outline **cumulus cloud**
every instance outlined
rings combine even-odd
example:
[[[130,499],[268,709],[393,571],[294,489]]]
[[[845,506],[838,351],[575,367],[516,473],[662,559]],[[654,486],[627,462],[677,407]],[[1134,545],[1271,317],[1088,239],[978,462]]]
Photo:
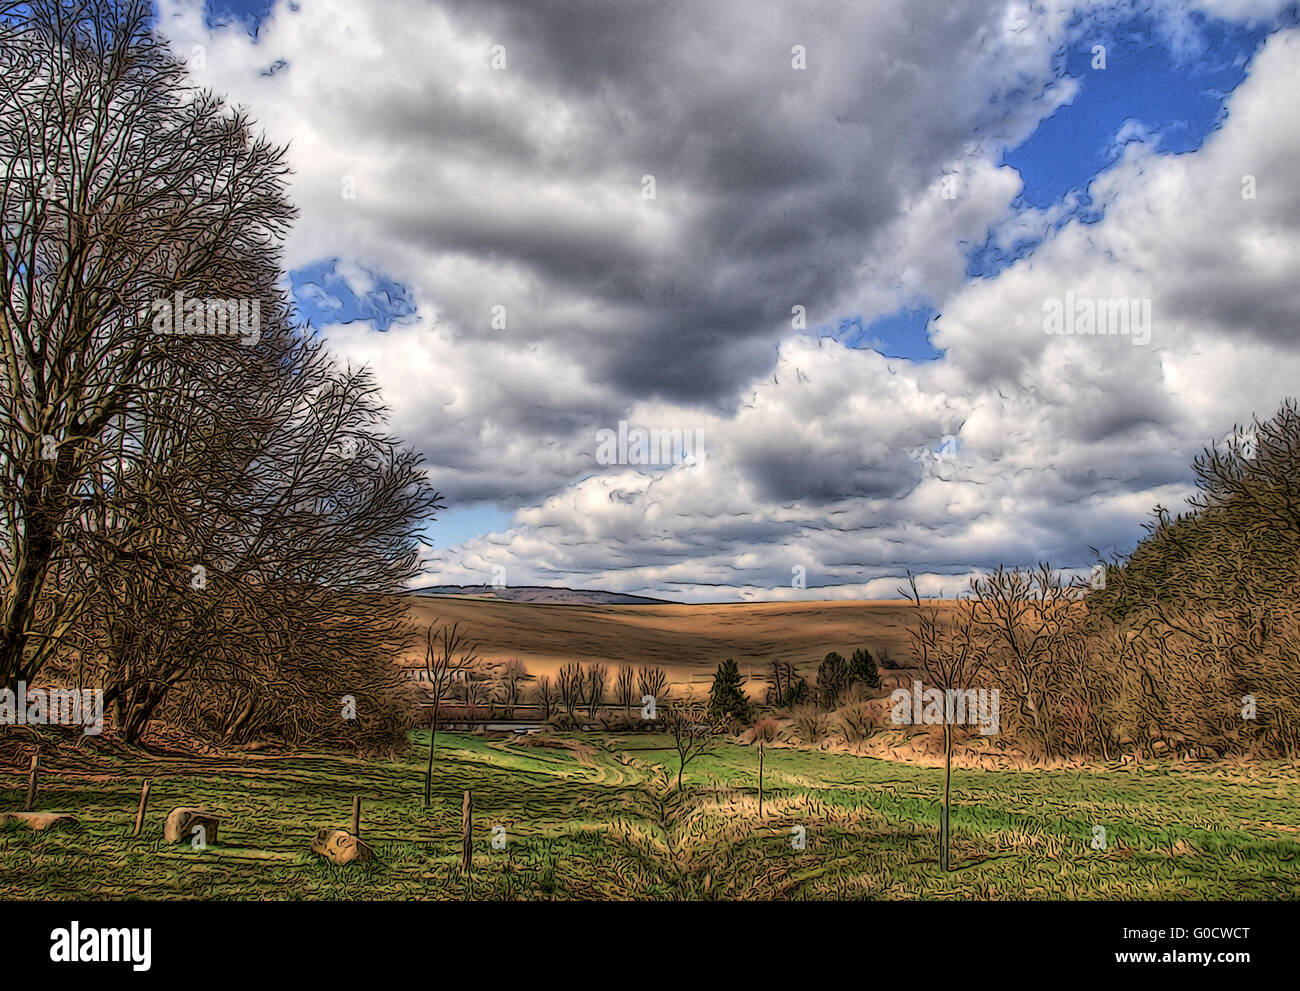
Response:
[[[1270,409],[1295,386],[1300,195],[1289,178],[1300,140],[1286,101],[1297,88],[1296,31],[1273,33],[1228,103],[1227,119],[1196,154],[1161,155],[1137,123],[1113,136],[1117,160],[1087,190],[1102,219],[1086,224],[1068,202],[1040,210],[1014,206],[1022,180],[1001,158],[1078,89],[1055,75],[1055,58],[1075,19],[1073,5],[993,2],[940,11],[910,3],[719,4],[444,2],[278,4],[254,45],[241,31],[206,29],[197,3],[166,1],[161,25],[181,53],[205,45],[199,79],[246,105],[273,138],[290,143],[301,221],[287,248],[290,268],[339,258],[338,274],[360,296],[380,273],[409,288],[418,312],[380,334],[364,321],[323,328],[338,352],[375,368],[401,432],[428,456],[433,479],[457,506],[487,499],[514,512],[510,528],[426,553],[430,583],[483,582],[504,566],[509,583],[583,585],[685,598],[892,595],[907,568],[949,592],[974,568],[1044,559],[1082,567],[1090,549],[1130,545],[1151,506],[1182,504],[1191,456],[1233,422]],[[943,359],[920,364],[847,347],[816,332],[845,314],[882,315],[922,298],[943,311],[932,332]],[[1045,335],[1043,302],[1065,297],[1151,300],[1152,340]],[[596,433],[619,423],[700,430],[705,454],[694,464],[651,469],[596,461]],[[1023,239],[1042,243],[992,278],[970,279],[966,254],[989,236],[1006,250]],[[1200,6],[1238,19],[1275,17],[1276,4],[1241,0]],[[792,307],[805,307],[809,334],[792,322]],[[1171,38],[1186,24],[1169,13]]]

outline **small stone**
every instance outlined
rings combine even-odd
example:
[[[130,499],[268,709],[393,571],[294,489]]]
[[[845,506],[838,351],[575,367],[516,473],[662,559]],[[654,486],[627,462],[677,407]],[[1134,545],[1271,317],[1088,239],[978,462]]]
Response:
[[[171,811],[166,820],[164,838],[167,843],[191,843],[195,836],[195,829],[201,827],[201,835],[205,845],[216,844],[220,819],[202,808],[178,807]]]
[[[313,852],[337,864],[346,864],[354,862],[363,863],[372,861],[375,855],[372,847],[345,830],[325,828],[319,831],[311,845]]]

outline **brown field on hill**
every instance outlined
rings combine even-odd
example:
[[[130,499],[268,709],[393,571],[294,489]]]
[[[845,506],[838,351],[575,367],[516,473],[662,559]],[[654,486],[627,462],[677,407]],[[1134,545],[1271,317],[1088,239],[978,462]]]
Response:
[[[773,658],[795,663],[810,680],[823,656],[835,649],[847,657],[855,648],[866,647],[876,655],[883,648],[900,664],[910,664],[911,648],[906,627],[915,608],[903,600],[633,605],[556,605],[502,601],[487,598],[411,596],[412,616],[421,627],[437,622],[460,622],[488,660],[520,659],[532,675],[555,674],[567,661],[598,662],[614,667],[627,664],[663,666],[672,684],[706,692],[719,662],[734,657],[752,692],[760,687]],[[404,666],[421,665],[423,654],[414,648],[401,659]]]

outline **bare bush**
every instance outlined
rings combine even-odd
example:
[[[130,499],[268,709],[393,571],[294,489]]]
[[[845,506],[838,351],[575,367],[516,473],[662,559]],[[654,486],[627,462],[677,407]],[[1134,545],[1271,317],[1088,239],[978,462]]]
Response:
[[[588,712],[590,719],[596,717],[598,707],[603,704],[608,674],[608,670],[606,666],[599,664],[592,664],[587,671],[587,694]]]
[[[664,705],[670,694],[666,672],[662,668],[655,666],[643,666],[638,668],[637,677],[639,690],[642,696],[649,696],[655,699],[657,705]]]
[[[619,667],[614,687],[614,696],[616,701],[627,713],[637,700],[634,668],[630,665],[623,665]]]
[[[806,746],[819,744],[828,738],[830,731],[830,721],[827,715],[812,704],[804,704],[791,709],[792,729],[797,739]]]
[[[573,661],[565,664],[560,670],[557,685],[557,692],[560,703],[568,714],[573,715],[578,707],[582,704],[586,683],[586,675],[582,666],[579,662]]]

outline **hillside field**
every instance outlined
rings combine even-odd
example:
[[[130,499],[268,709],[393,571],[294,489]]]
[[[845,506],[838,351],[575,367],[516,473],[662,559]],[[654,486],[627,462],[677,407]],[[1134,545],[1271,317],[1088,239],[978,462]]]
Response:
[[[421,628],[436,622],[460,622],[489,659],[519,658],[532,675],[555,674],[566,661],[662,666],[673,684],[688,687],[694,694],[707,690],[719,661],[734,657],[751,693],[760,693],[767,665],[775,658],[795,663],[810,679],[819,661],[832,649],[848,656],[854,648],[865,647],[877,654],[882,647],[901,662],[912,656],[906,628],[914,608],[904,600],[638,605],[556,605],[502,601],[487,598],[410,596],[412,617]],[[423,663],[422,651],[412,648],[400,662],[411,667]]]

